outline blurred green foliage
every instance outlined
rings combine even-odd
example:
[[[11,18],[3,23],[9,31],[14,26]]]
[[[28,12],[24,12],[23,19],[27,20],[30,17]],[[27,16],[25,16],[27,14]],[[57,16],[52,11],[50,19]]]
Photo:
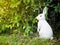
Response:
[[[31,35],[34,33],[32,32],[36,32],[37,26],[37,20],[35,18],[38,14],[42,12],[43,8],[41,8],[45,6],[49,7],[53,7],[54,9],[55,10],[50,12],[54,12],[50,14],[52,15],[50,15],[52,19],[53,20],[49,20],[48,16],[46,16],[46,19],[50,21],[54,21],[54,18],[56,17],[52,17],[56,15],[54,14],[60,11],[60,5],[59,1],[58,4],[54,6],[55,5],[51,2],[55,2],[52,0],[42,0],[44,1],[40,0],[0,0],[0,33],[4,32],[7,33],[15,33],[24,32],[25,36],[26,34],[28,38],[29,33]],[[60,25],[57,25],[57,27],[60,26]],[[48,13],[47,15],[49,15]],[[49,23],[50,23],[50,22],[49,21]],[[60,23],[59,22],[59,24],[60,24]],[[54,26],[54,25],[53,24],[53,26]]]
[[[37,20],[35,18],[38,14],[42,12],[43,8],[43,7],[47,6],[49,11],[48,12],[46,16],[46,18],[49,23],[49,25],[50,23],[52,27],[54,31],[54,32],[58,32],[56,34],[58,35],[56,36],[60,38],[60,30],[59,32],[60,28],[60,21],[56,22],[55,23],[55,19],[56,21],[59,16],[60,12],[60,4],[58,0],[56,5],[54,0],[42,0],[44,1],[40,0],[0,0],[0,45],[29,45],[27,44],[32,45],[51,45],[51,42],[48,40],[43,41],[43,40],[40,39],[33,35],[36,35],[32,33],[36,32],[37,28]],[[60,43],[58,42],[54,45],[60,45]],[[51,7],[55,10],[53,10],[50,8],[48,7]],[[16,33],[20,33],[21,34],[16,34]],[[4,34],[8,34],[7,35],[6,35]],[[9,34],[10,34],[12,35],[8,35]],[[12,34],[10,33],[14,33]]]

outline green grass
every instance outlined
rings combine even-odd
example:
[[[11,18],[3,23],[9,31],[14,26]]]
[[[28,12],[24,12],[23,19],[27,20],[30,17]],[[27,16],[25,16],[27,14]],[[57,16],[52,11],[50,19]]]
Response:
[[[22,35],[18,34],[14,34],[8,35],[3,34],[5,35],[0,35],[0,45],[51,45],[52,44],[53,45],[50,40],[44,40],[39,38],[35,36],[29,37],[31,38],[26,38],[25,36],[21,34]],[[60,43],[58,42],[56,43],[53,44],[55,45],[60,45]]]

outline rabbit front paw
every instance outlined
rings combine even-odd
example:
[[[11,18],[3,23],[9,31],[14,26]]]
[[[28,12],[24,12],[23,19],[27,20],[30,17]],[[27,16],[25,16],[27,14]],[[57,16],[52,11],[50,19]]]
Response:
[[[37,28],[37,32],[40,32],[40,30],[41,29]]]

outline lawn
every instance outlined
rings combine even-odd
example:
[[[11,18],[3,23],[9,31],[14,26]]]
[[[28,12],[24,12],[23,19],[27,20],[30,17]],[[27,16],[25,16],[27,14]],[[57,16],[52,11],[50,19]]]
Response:
[[[35,35],[36,36],[31,36],[28,38],[26,37],[22,34],[14,34],[6,35],[8,34],[4,34],[0,35],[0,45],[60,45],[60,42],[53,42],[49,40],[40,39],[40,38]]]

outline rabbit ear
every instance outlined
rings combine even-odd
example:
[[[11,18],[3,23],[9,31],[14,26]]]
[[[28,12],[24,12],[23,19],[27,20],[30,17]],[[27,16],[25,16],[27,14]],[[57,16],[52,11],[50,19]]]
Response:
[[[47,9],[49,8],[45,7],[44,7],[43,12],[44,16],[47,12]]]

